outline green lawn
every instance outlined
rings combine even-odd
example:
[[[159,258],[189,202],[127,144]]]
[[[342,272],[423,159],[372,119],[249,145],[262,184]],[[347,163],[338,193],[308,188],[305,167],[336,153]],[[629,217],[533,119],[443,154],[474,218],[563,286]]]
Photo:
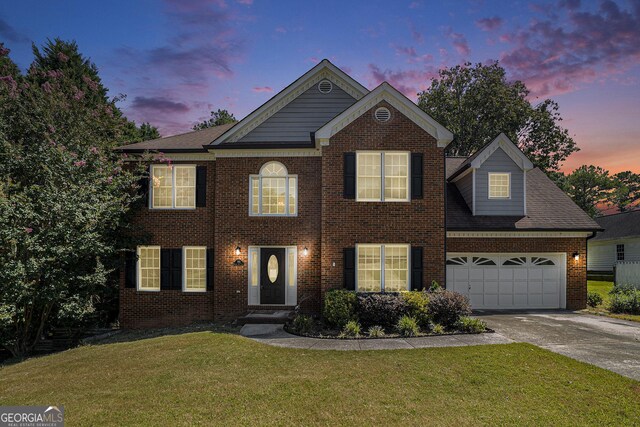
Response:
[[[245,425],[308,425],[401,425],[632,425],[640,420],[640,383],[594,366],[582,363],[528,344],[385,351],[351,352],[298,350],[270,347],[233,334],[204,331],[132,341],[84,347],[0,368],[0,405],[64,405],[68,425],[183,425],[192,424]]]
[[[613,282],[603,281],[590,281],[587,282],[588,291],[598,292],[603,298],[603,303],[597,308],[587,307],[588,311],[598,314],[607,315],[607,316],[631,321],[640,322],[640,315],[624,314],[619,314],[609,313],[606,308],[608,306],[609,298],[609,292],[613,287]]]

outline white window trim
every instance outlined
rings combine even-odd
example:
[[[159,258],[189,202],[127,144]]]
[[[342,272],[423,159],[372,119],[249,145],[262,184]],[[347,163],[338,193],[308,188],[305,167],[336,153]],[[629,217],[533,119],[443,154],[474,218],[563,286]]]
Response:
[[[511,172],[488,172],[487,177],[487,193],[488,199],[497,200],[507,200],[511,199]],[[491,175],[506,175],[508,178],[508,196],[506,197],[491,196]]]
[[[196,208],[197,175],[196,164],[173,164],[171,169],[172,173],[172,207],[153,207],[153,167],[168,167],[168,165],[160,164],[151,164],[149,172],[149,196],[148,207],[152,210],[195,210]],[[176,194],[175,175],[176,167],[194,167],[194,173],[195,182],[194,189],[194,207],[176,207]]]
[[[356,195],[356,201],[361,202],[376,202],[397,203],[395,202],[403,203],[411,201],[411,152],[407,151],[388,150],[378,151],[360,150],[356,152],[356,183],[355,187]],[[407,197],[404,199],[385,199],[385,174],[384,167],[385,169],[384,158],[386,153],[391,154],[407,154]],[[381,163],[381,195],[379,199],[375,198],[371,199],[367,198],[360,198],[358,195],[358,165],[359,161],[358,159],[360,154],[379,154]]]
[[[355,291],[359,293],[358,286],[358,267],[359,251],[361,247],[380,247],[381,265],[381,288],[380,292],[385,292],[385,246],[406,247],[407,249],[407,291],[411,291],[411,246],[408,244],[356,244],[355,265]]]
[[[207,279],[208,281],[207,272],[207,246],[182,246],[182,291],[189,293],[203,293],[207,292]],[[188,289],[186,285],[187,283],[187,274],[186,259],[187,261],[186,253],[187,249],[205,249],[205,255],[204,259],[205,263],[204,265],[205,275],[205,287],[201,289]]]
[[[285,178],[285,200],[286,202],[284,214],[266,214],[262,213],[262,184],[263,174],[251,174],[249,177],[249,216],[258,217],[298,217],[298,199],[299,193],[298,189],[299,185],[298,174],[288,174],[288,169],[283,165],[286,171],[287,169],[287,174],[282,176],[267,176],[267,178]],[[295,178],[296,182],[295,190],[294,213],[292,214],[289,213],[290,184],[290,178]],[[256,177],[259,181],[258,186],[258,213],[253,213],[252,209],[253,199],[253,187],[252,182]],[[261,171],[264,166],[263,164]]]
[[[161,275],[162,269],[162,259],[161,246],[153,245],[140,245],[142,246],[137,246],[136,251],[137,258],[136,259],[136,290],[140,292],[160,292],[162,279]],[[141,281],[141,274],[140,251],[141,248],[150,249],[157,249],[159,253],[159,265],[158,269],[159,275],[159,285],[157,289],[145,288],[144,289],[140,287]]]

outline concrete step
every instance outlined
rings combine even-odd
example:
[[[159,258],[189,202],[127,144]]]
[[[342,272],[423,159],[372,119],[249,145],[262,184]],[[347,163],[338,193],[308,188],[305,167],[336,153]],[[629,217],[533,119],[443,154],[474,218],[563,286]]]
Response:
[[[238,324],[242,325],[251,324],[286,324],[294,315],[294,310],[250,310],[245,316],[238,318]]]

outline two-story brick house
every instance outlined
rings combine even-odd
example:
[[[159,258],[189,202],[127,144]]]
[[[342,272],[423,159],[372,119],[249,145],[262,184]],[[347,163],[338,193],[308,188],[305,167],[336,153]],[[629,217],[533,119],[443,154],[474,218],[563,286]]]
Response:
[[[136,213],[135,225],[150,234],[150,243],[129,256],[121,276],[120,320],[124,327],[154,327],[236,317],[252,309],[302,307],[305,311],[318,312],[324,291],[339,286],[364,292],[390,292],[422,288],[434,280],[470,297],[474,308],[583,308],[586,301],[586,240],[598,227],[503,135],[468,158],[446,158],[444,150],[454,135],[386,82],[370,92],[326,59],[238,123],[121,147],[124,153],[162,152],[172,161],[150,164],[148,184],[143,185],[147,205]]]

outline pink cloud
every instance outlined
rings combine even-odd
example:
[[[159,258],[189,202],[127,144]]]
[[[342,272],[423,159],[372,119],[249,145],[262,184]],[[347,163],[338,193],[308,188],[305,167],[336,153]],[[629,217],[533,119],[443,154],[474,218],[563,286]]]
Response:
[[[493,31],[501,27],[503,22],[502,18],[495,16],[496,17],[486,18],[480,19],[475,22],[477,26],[484,31]]]
[[[415,100],[419,91],[426,90],[430,85],[432,79],[438,76],[438,70],[432,66],[426,66],[420,70],[398,70],[382,69],[374,64],[369,64],[369,80],[372,86],[376,86],[385,81],[387,82],[411,99]]]
[[[245,5],[251,5],[253,4],[253,0],[236,0],[237,2],[237,3]]]
[[[458,53],[460,55],[465,57],[470,55],[471,51],[466,38],[463,34],[454,32],[450,27],[445,30],[446,36],[450,39],[452,44],[454,48]]]
[[[254,87],[252,90],[257,93],[272,93],[273,91],[273,89],[272,88],[268,86],[263,86],[265,87]]]

